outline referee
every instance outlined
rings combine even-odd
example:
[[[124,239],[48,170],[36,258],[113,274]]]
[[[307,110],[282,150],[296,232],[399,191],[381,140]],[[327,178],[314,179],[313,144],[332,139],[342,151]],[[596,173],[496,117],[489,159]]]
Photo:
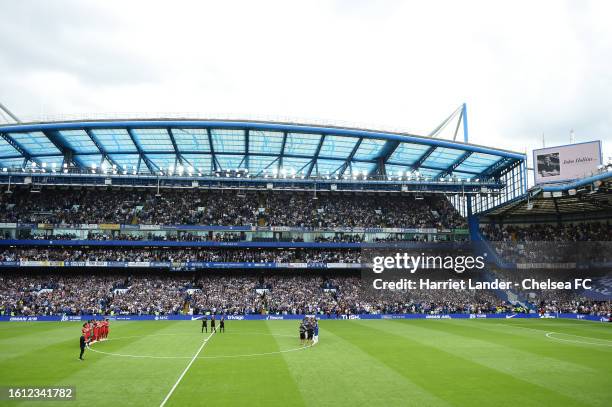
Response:
[[[84,335],[81,335],[80,338],[80,354],[79,358],[81,361],[85,361],[84,360],[83,356],[85,351],[86,345],[86,343]]]
[[[202,320],[202,328],[201,332],[203,333],[206,332],[207,334],[207,326],[208,320],[206,316],[204,316]]]

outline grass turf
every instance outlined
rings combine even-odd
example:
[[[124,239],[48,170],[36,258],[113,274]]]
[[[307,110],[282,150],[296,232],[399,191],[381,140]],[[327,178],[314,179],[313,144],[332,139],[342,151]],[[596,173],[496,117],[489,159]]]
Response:
[[[352,320],[350,321],[320,321],[320,343],[311,348],[301,349],[297,335],[298,321],[227,321],[227,332],[213,335],[193,362],[168,400],[166,406],[204,405],[211,406],[412,406],[505,406],[548,406],[612,406],[612,326],[608,324],[562,320]],[[96,344],[86,352],[86,362],[77,361],[80,323],[0,323],[0,386],[76,386],[76,400],[62,403],[69,406],[127,405],[159,406],[208,335],[200,333],[200,321],[112,322],[109,341]],[[41,405],[37,402],[0,401],[4,405]]]

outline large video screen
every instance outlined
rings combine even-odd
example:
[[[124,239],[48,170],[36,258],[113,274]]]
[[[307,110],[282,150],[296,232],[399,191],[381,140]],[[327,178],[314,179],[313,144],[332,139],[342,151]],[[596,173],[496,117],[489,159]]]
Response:
[[[581,178],[590,175],[602,163],[601,148],[601,141],[588,142],[569,145],[539,149],[533,151],[533,158],[535,178],[535,183],[539,184],[564,181]]]

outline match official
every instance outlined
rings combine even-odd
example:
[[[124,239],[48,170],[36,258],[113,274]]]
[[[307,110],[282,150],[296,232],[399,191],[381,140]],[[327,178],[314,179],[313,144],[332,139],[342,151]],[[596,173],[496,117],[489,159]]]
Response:
[[[80,354],[79,358],[82,362],[84,360],[83,356],[85,351],[86,345],[85,337],[86,336],[82,335],[80,337]]]
[[[207,326],[208,320],[206,316],[204,316],[202,320],[202,328],[201,332],[203,333],[206,332],[207,334]]]
[[[224,332],[225,325],[225,321],[224,316],[222,316],[220,322],[220,332]]]

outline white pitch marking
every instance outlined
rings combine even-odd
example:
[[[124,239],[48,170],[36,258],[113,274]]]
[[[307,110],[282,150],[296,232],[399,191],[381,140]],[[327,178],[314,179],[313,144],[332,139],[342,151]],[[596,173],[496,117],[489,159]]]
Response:
[[[198,350],[194,355],[190,361],[187,366],[181,374],[176,382],[164,399],[160,405],[160,407],[163,407],[171,396],[178,385],[184,376],[198,356],[202,350],[208,342],[212,336],[214,332],[212,332],[208,337],[202,344]]]
[[[549,332],[545,334],[547,338],[566,342],[577,343],[590,345],[603,346],[612,346],[612,341],[604,339],[589,337],[582,336],[570,334],[553,332]],[[575,340],[565,339],[554,337],[553,334],[557,334],[578,337],[578,338],[591,339],[596,341],[600,341],[611,342],[609,343],[602,343],[590,342]]]
[[[295,338],[295,335],[278,334],[255,332],[250,332],[228,332],[223,335],[264,335],[271,336],[286,337]],[[146,335],[147,337],[170,336],[196,336],[200,337],[203,335],[199,333],[186,334],[184,333],[176,333],[174,334],[162,334]],[[118,340],[134,338],[143,338],[143,335],[135,335],[133,336],[116,337],[110,338],[106,338],[104,341]],[[189,358],[188,356],[184,358]]]
[[[315,346],[319,341],[307,346],[270,352],[246,354],[228,355],[207,356],[199,357],[197,359],[210,359],[233,358],[249,357],[266,356],[304,350]],[[189,356],[164,356],[142,355],[136,355],[108,352],[90,348],[92,352],[114,356],[134,358],[157,359],[189,359]],[[123,337],[108,339],[113,340],[133,338],[141,338],[141,336],[129,336]],[[273,334],[262,334],[260,335],[265,335],[289,337],[293,338],[293,335]],[[150,336],[175,335],[181,335],[179,334],[160,334],[156,335],[152,335]],[[248,335],[245,333],[231,333],[234,335]]]

